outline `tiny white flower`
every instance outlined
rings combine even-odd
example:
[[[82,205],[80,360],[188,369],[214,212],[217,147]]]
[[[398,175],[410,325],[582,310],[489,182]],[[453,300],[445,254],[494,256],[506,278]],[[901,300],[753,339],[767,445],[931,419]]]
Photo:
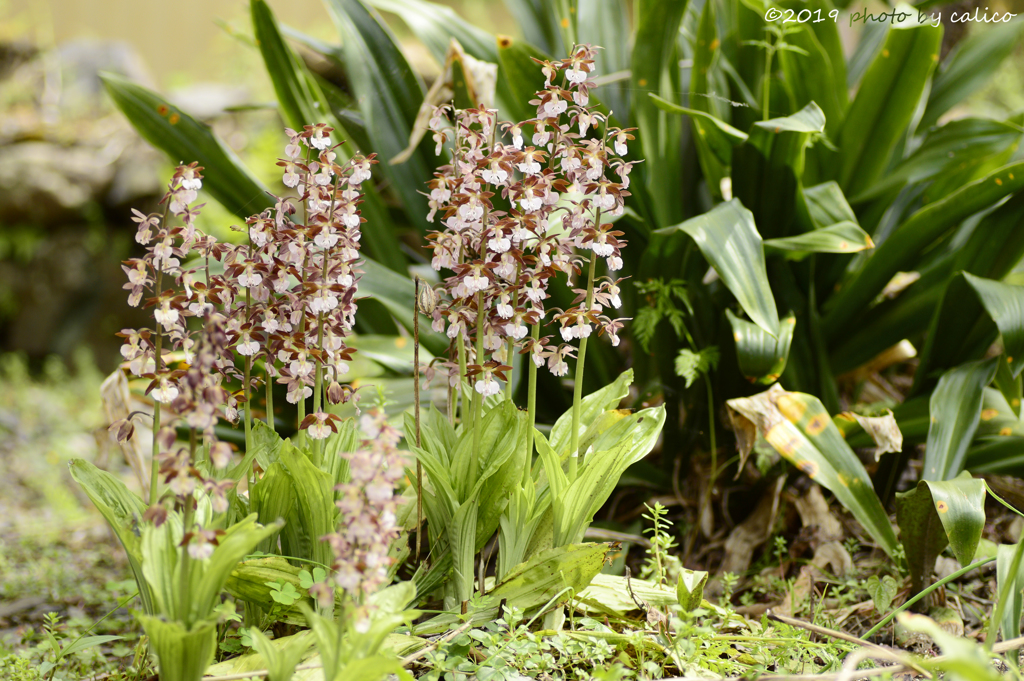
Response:
[[[483,377],[475,383],[475,390],[483,396],[486,397],[500,393],[500,385],[489,372],[485,372]]]
[[[162,404],[168,404],[178,397],[179,391],[175,386],[165,379],[161,379],[159,384],[151,393],[153,399]]]
[[[169,330],[177,321],[179,317],[178,311],[170,307],[170,301],[163,301],[161,307],[154,312],[154,316],[157,322],[161,324],[165,330]]]
[[[584,82],[587,78],[588,74],[585,70],[573,68],[566,71],[566,78],[570,83],[577,84]]]
[[[499,234],[488,240],[488,249],[497,253],[503,253],[508,251],[511,247],[511,243],[510,239],[501,234]]]

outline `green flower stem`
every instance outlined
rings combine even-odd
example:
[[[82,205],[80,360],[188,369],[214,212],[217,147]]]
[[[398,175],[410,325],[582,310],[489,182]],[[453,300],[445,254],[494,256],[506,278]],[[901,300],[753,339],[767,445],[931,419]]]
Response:
[[[160,429],[161,403],[154,399],[154,408],[152,432],[153,437],[151,459],[151,472],[149,504],[154,506],[158,499],[159,469],[158,459],[160,451],[158,439],[158,433]],[[158,321],[155,330],[155,341],[154,374],[158,376],[161,370],[162,360],[162,335]],[[157,295],[159,295],[162,282],[162,270],[157,271],[155,287]],[[164,219],[166,222],[166,210]]]
[[[464,427],[468,427],[469,419],[468,401],[463,393],[463,389],[467,382],[467,366],[465,346],[462,334],[458,334],[456,338],[457,350],[459,369],[459,384],[458,388],[461,402],[460,417],[460,422]]]
[[[247,452],[251,451],[252,445],[252,431],[251,402],[252,398],[251,381],[252,357],[246,355],[244,366],[244,384],[243,388],[244,400],[244,427],[246,450]],[[248,322],[251,303],[251,293],[249,287],[246,285],[245,300],[245,321]],[[251,256],[251,244],[250,246],[250,258]]]
[[[967,566],[936,582],[919,593],[894,610],[882,620],[868,631],[861,638],[867,641],[896,617],[899,613],[904,611],[936,589],[945,584],[952,581],[973,570],[991,562],[995,561],[995,557],[982,559]]]
[[[181,553],[181,566],[178,599],[178,620],[190,625],[189,610],[190,591],[189,587],[190,579],[191,557],[188,552],[188,546],[185,544],[180,547]],[[183,517],[183,534],[186,535],[190,532],[194,517],[194,498],[191,493],[186,496]],[[189,452],[190,464],[195,463],[196,437],[195,429],[193,427],[190,432],[190,447]]]
[[[476,484],[479,472],[480,442],[480,422],[482,411],[482,394],[470,387],[472,394],[472,414],[474,454],[472,458],[471,476],[471,486]],[[478,291],[477,296],[476,338],[475,351],[475,363],[479,366],[483,366],[483,320],[484,316],[483,301],[483,293]]]
[[[996,640],[1003,615],[1010,597],[1011,592],[1015,583],[1021,561],[1024,556],[1024,537],[1017,544],[1010,566],[1005,583],[1000,586],[997,603],[991,618],[985,641],[986,649],[991,650]]]
[[[414,395],[414,414],[416,443],[417,447],[422,447],[421,428],[419,340],[419,318],[420,314],[419,305],[421,280],[415,276],[414,281],[414,292],[415,298],[413,315],[414,357],[413,379]],[[417,455],[416,466],[416,488],[417,516],[415,552],[415,561],[419,563],[421,548],[423,514],[422,503],[422,463]]]
[[[532,484],[532,462],[534,446],[536,411],[537,367],[531,356],[527,361],[528,371],[528,392],[527,405],[529,426],[527,434],[526,455],[524,470],[523,485]],[[532,324],[531,335],[534,343],[539,342],[540,332],[540,323]]]
[[[304,395],[304,385],[300,385],[300,388],[297,402],[296,441],[297,446],[302,449],[305,443],[305,431],[301,429],[301,424],[306,415],[306,401]],[[301,289],[305,291],[306,275],[306,269],[308,262],[308,251],[303,260],[301,279]],[[303,309],[299,324],[299,334],[300,338],[305,338],[306,328],[306,315]],[[301,306],[305,301],[300,301]]]
[[[514,371],[514,350],[515,344],[513,339],[510,336],[507,343],[506,360],[506,364],[510,366],[509,373],[509,379],[506,383],[506,398],[512,400],[512,375]],[[518,287],[521,267],[517,264],[516,271],[516,278],[515,276],[516,287],[514,291],[512,305],[514,315],[518,308],[520,291]]]
[[[272,432],[276,432],[276,427],[274,414],[273,391],[273,378],[270,371],[272,359],[269,355],[265,360],[265,373],[266,405],[267,415],[266,422]]]
[[[584,337],[580,341],[576,365],[572,418],[572,424],[568,478],[570,484],[576,480],[578,467],[579,429],[585,361],[588,338]],[[595,268],[597,258],[592,251],[589,263],[587,289],[585,304],[585,310],[589,313],[593,304]],[[596,212],[595,225],[600,226],[601,210]]]

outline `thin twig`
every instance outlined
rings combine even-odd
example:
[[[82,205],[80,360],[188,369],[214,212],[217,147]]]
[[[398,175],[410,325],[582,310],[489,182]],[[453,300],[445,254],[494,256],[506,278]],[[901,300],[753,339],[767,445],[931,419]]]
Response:
[[[846,633],[836,630],[830,629],[794,618],[774,613],[769,610],[766,614],[769,619],[791,626],[799,628],[824,636],[848,642],[869,649],[890,652],[887,648]]]
[[[401,660],[402,667],[406,667],[438,647],[443,643],[447,642],[469,629],[473,624],[472,620],[469,620],[456,629],[437,639],[433,643],[406,657]]]

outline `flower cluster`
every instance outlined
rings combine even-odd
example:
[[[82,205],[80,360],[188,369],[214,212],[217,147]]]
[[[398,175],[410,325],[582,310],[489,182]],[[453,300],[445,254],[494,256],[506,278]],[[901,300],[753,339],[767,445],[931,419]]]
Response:
[[[359,451],[343,454],[349,462],[349,481],[335,488],[342,493],[337,505],[342,513],[338,531],[326,537],[335,555],[333,583],[359,602],[388,582],[389,546],[399,533],[396,514],[399,499],[395,494],[395,484],[404,476],[403,461],[397,449],[401,434],[387,422],[383,408],[375,407],[361,415],[360,426],[365,436]],[[321,593],[326,599],[330,603],[329,593]]]
[[[622,321],[603,314],[607,308],[620,307],[619,281],[608,275],[595,280],[594,267],[600,258],[610,274],[622,268],[623,234],[601,219],[622,215],[632,163],[624,160],[632,129],[608,128],[606,116],[588,107],[595,47],[581,45],[565,60],[540,63],[547,82],[531,103],[536,106],[537,117],[524,122],[498,124],[494,109],[453,110],[450,106],[439,107],[429,123],[439,152],[450,141],[453,158],[429,182],[430,221],[440,214],[444,229],[430,234],[434,269],[452,272],[443,282],[447,296],[433,311],[433,328],[462,346],[464,337],[477,339],[476,347],[464,348],[475,389],[484,395],[496,394],[514,349],[530,354],[534,363],[562,376],[568,372],[567,358],[576,352],[570,341],[587,338],[596,330],[617,344]],[[569,310],[544,309],[550,282],[560,274],[585,280]],[[528,338],[530,327],[538,328],[550,311],[562,342],[534,334]],[[453,358],[448,365],[451,386],[459,383],[459,368]]]
[[[354,350],[345,344],[354,324],[359,271],[361,184],[369,178],[373,156],[340,160],[328,126],[318,123],[299,132],[287,130],[289,140],[281,161],[284,185],[297,191],[297,197],[274,197],[274,207],[246,220],[247,241],[241,244],[222,243],[195,227],[202,205],[194,205],[202,182],[202,169],[194,163],[177,168],[163,199],[164,213],[147,215],[135,210],[136,241],[147,248],[145,256],[124,262],[130,305],[153,308],[156,329],[127,329],[118,334],[126,340],[121,351],[131,373],[150,380],[147,392],[172,415],[158,432],[159,474],[183,505],[199,485],[212,494],[215,507],[224,507],[224,484],[205,478],[197,464],[195,438],[189,449],[175,449],[174,425],[181,424],[203,435],[200,456],[220,470],[231,460],[228,445],[217,442],[212,430],[220,418],[236,423],[244,406],[246,425],[250,424],[252,392],[261,382],[251,374],[260,364],[267,389],[267,418],[273,427],[272,381],[286,386],[287,399],[304,415],[306,398],[314,396],[314,412],[299,425],[313,438],[322,438],[336,426],[321,405],[346,401],[352,393],[341,385]],[[183,353],[184,362],[172,368],[166,355],[173,350]],[[131,426],[115,423],[119,436],[131,437]]]

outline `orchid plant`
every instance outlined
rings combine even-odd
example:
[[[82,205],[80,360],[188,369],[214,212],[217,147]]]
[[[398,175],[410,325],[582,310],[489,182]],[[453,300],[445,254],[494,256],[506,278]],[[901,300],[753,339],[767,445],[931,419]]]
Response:
[[[445,604],[465,608],[473,590],[475,556],[500,525],[499,579],[536,552],[552,547],[553,537],[536,535],[546,516],[585,516],[584,527],[607,496],[566,509],[552,507],[548,482],[561,474],[571,486],[581,475],[582,460],[595,440],[583,437],[602,413],[616,405],[626,393],[603,393],[588,404],[581,393],[589,337],[605,335],[616,345],[625,320],[613,314],[621,305],[619,277],[625,240],[612,221],[623,213],[633,162],[624,161],[632,131],[608,126],[608,117],[590,104],[596,47],[580,44],[562,61],[536,61],[546,77],[544,89],[535,94],[536,117],[526,121],[498,123],[497,111],[483,107],[459,110],[447,104],[436,109],[429,123],[438,155],[447,148],[450,157],[429,183],[429,221],[440,217],[443,228],[430,234],[433,269],[444,273],[438,303],[431,305],[432,328],[450,338],[450,353],[443,365],[450,386],[447,419],[436,413],[407,425],[417,429],[417,454],[431,487],[417,486],[427,516],[435,569],[454,568],[454,578],[448,585]],[[537,371],[545,366],[557,377],[568,375],[570,358],[576,358],[573,405],[566,422],[555,427],[569,436],[556,459],[544,458],[546,476],[534,468]],[[615,447],[628,442],[632,457],[619,457],[628,464],[650,451],[664,418],[649,419],[642,436],[622,427]],[[517,354],[527,358],[527,414],[518,413],[512,401],[512,375]],[[566,310],[546,306],[552,285],[567,285],[576,298]],[[561,535],[557,547],[582,540],[582,532]],[[593,436],[613,425],[605,420]],[[477,583],[484,584],[482,568]]]
[[[447,145],[450,155],[429,184],[430,220],[440,216],[442,228],[429,234],[433,268],[446,273],[439,288],[422,284],[417,306],[450,341],[450,354],[439,363],[448,386],[447,414],[434,409],[421,421],[419,394],[405,429],[417,460],[417,536],[427,513],[428,553],[412,585],[382,597],[404,557],[397,486],[405,474],[400,432],[388,422],[382,404],[362,413],[358,427],[335,412],[356,393],[344,380],[355,350],[351,345],[360,275],[361,185],[369,179],[374,156],[343,156],[324,123],[288,131],[281,180],[296,196],[272,197],[274,206],[248,218],[241,243],[221,243],[197,227],[203,168],[194,163],[177,167],[158,214],[136,212],[137,240],[147,253],[124,264],[130,305],[152,308],[155,328],[122,330],[125,370],[145,382],[153,402],[151,475],[143,482],[145,503],[107,475],[79,463],[78,478],[114,526],[132,557],[147,613],[142,617],[165,670],[185,680],[200,676],[216,641],[213,599],[242,558],[255,549],[323,568],[324,579],[307,587],[320,612],[306,611],[330,679],[342,670],[345,649],[360,659],[375,654],[383,621],[399,623],[416,590],[423,597],[443,585],[448,608],[465,608],[484,571],[475,576],[476,555],[499,532],[498,580],[543,551],[582,542],[584,531],[626,467],[649,453],[665,419],[661,407],[628,415],[615,409],[628,390],[631,373],[585,399],[581,393],[588,341],[596,333],[618,344],[622,251],[626,244],[612,220],[623,213],[632,163],[621,159],[632,136],[590,105],[595,48],[582,44],[562,61],[539,62],[547,81],[532,103],[538,115],[527,121],[499,124],[496,110],[439,107],[429,123],[440,153]],[[575,356],[574,404],[546,437],[535,429],[537,370],[565,377]],[[295,408],[295,440],[278,437],[274,403],[275,384]],[[516,356],[524,356],[528,377],[527,410],[519,411],[511,399]],[[245,456],[235,463],[231,446],[217,436],[220,422],[240,423],[245,439]],[[566,285],[576,297],[565,311],[547,305],[552,285]],[[123,443],[133,437],[139,411],[110,426]],[[266,405],[262,423],[255,403],[262,388]],[[535,449],[544,467],[532,466]],[[337,625],[323,615],[337,611]]]

